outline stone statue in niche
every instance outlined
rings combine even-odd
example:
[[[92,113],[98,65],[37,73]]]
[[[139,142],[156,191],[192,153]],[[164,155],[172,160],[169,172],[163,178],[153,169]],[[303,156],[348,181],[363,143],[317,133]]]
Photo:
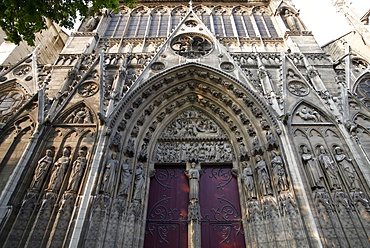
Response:
[[[256,191],[253,178],[253,172],[251,167],[246,163],[248,162],[242,162],[243,167],[244,167],[242,175],[242,177],[244,188],[246,192],[247,199],[255,199],[257,195],[256,196]]]
[[[135,171],[135,187],[133,197],[134,200],[139,201],[141,200],[145,181],[145,175],[143,169],[143,164],[141,163],[139,163]]]
[[[38,191],[41,189],[44,179],[46,175],[47,174],[53,159],[52,156],[52,151],[49,149],[46,150],[46,155],[38,161],[38,164],[34,174],[32,184],[31,182],[31,188]]]
[[[322,172],[313,155],[309,150],[307,146],[305,146],[305,145],[301,147],[302,151],[302,155],[301,156],[303,163],[305,166],[307,177],[312,189],[321,188],[325,187],[324,186],[323,179],[324,177]]]
[[[267,131],[266,134],[267,146],[267,150],[270,151],[274,149],[278,148],[278,144],[273,135],[271,131]]]
[[[257,155],[256,158],[256,164],[255,169],[257,173],[258,184],[260,192],[262,196],[272,194],[272,192],[269,174],[268,173],[266,162],[264,161],[260,155]]]
[[[274,184],[277,188],[279,193],[280,192],[288,189],[288,185],[287,178],[286,176],[282,158],[281,157],[277,152],[273,151],[272,152],[272,157],[271,162],[272,172],[273,176],[272,176]]]
[[[291,32],[299,32],[303,31],[303,29],[300,23],[300,21],[294,13],[287,9],[284,12],[283,19],[285,20],[287,27],[288,28],[289,28]]]
[[[70,155],[70,151],[68,148],[64,148],[63,151],[62,156],[56,161],[54,165],[54,169],[51,175],[50,181],[47,189],[51,191],[58,191],[62,183],[67,169],[70,161],[69,157]]]
[[[190,202],[198,202],[199,196],[199,187],[200,171],[197,167],[196,169],[196,164],[197,163],[193,162],[191,163],[191,167],[187,173],[187,174],[189,178],[189,186],[190,190],[189,195]]]
[[[249,124],[247,127],[247,131],[250,137],[251,136],[252,137],[253,135],[254,137],[256,133],[252,125],[253,124]]]
[[[324,148],[324,146],[319,146],[319,151],[318,160],[324,171],[327,177],[330,187],[330,189],[339,189],[342,187],[341,186],[336,165]]]
[[[96,16],[91,16],[87,22],[87,23],[85,27],[85,31],[90,32],[92,32],[95,28],[96,30],[97,25],[98,25],[100,20],[100,16],[98,15],[94,15]]]
[[[79,150],[78,155],[79,155],[73,163],[72,170],[69,179],[67,190],[71,192],[77,192],[79,187],[79,184],[84,172],[84,170],[86,166],[86,153],[83,149]]]
[[[253,156],[258,155],[262,155],[263,153],[263,151],[259,143],[259,140],[257,136],[255,136],[252,143],[252,154]]]
[[[343,149],[340,147],[335,147],[334,150],[334,156],[337,163],[343,172],[345,177],[344,178],[350,190],[359,190],[361,189],[359,180],[353,167],[352,163],[352,159],[348,158],[344,153]]]
[[[113,195],[115,185],[116,177],[117,172],[116,174],[118,163],[117,156],[115,152],[114,152],[111,154],[111,158],[107,161],[105,169],[102,180],[101,191],[109,195]]]
[[[121,196],[128,195],[128,191],[130,187],[132,179],[132,173],[131,166],[129,165],[127,160],[121,165],[121,169],[120,184],[118,194]]]
[[[265,118],[261,118],[260,123],[263,130],[269,130],[270,128],[270,126]]]
[[[252,112],[255,117],[260,118],[261,118],[263,114],[262,113],[262,112],[258,107],[254,106],[252,108]]]
[[[242,141],[240,144],[240,160],[242,161],[249,160],[249,157],[247,149],[246,149],[244,144]]]

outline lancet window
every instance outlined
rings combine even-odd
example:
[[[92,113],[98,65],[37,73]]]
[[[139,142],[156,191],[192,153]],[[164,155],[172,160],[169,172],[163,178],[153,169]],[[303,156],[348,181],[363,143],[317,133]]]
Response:
[[[168,10],[162,7],[161,7],[154,9],[154,10],[151,15],[151,18],[149,31],[148,36],[151,37],[166,37],[168,32],[169,18],[169,14]]]
[[[215,33],[217,35],[223,37],[233,37],[234,35],[232,26],[231,21],[231,17],[230,13],[226,8],[218,7],[214,9],[213,18]]]
[[[174,9],[171,14],[171,31],[173,31],[177,26],[180,22],[185,16],[187,12],[187,9],[183,6],[181,6]]]
[[[131,17],[126,35],[127,37],[132,38],[143,38],[146,32],[149,16],[149,12],[146,8],[140,7],[139,7],[132,12]]]
[[[239,37],[256,37],[255,30],[254,32],[253,26],[251,21],[250,16],[247,11],[247,10],[241,7],[238,7],[233,10],[233,16],[235,23],[236,29]]]
[[[119,14],[115,15],[113,15],[108,27],[105,33],[104,37],[109,38],[118,38],[122,37],[125,29],[126,28],[129,17],[129,15],[128,10],[124,9],[122,10],[121,10]]]

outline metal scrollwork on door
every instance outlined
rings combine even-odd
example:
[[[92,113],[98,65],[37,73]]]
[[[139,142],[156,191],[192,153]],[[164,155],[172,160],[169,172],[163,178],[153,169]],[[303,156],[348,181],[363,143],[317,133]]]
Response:
[[[241,213],[236,179],[232,176],[230,167],[212,166],[202,166],[202,173],[200,183],[200,202],[202,217],[201,221],[202,229],[202,245],[209,247],[227,247],[228,244],[233,244],[233,247],[245,247]],[[212,239],[207,239],[207,237],[212,237]]]
[[[156,172],[155,176],[155,180],[163,187],[163,190],[170,189],[172,189],[169,183],[169,179],[178,178],[178,177],[176,174],[174,169],[164,169]]]
[[[225,186],[230,183],[232,179],[232,175],[230,169],[226,169],[220,168],[222,169],[216,168],[218,169],[212,169],[211,173],[209,176],[210,178],[214,178],[218,181],[217,188],[225,189],[224,188]]]
[[[188,225],[188,215],[187,211],[188,195],[189,190],[188,181],[184,173],[184,168],[166,166],[160,167],[161,166],[155,168],[155,176],[151,179],[148,206],[148,211],[146,223],[144,247],[149,247],[153,248],[180,247],[177,245],[181,244],[181,248],[187,247]]]

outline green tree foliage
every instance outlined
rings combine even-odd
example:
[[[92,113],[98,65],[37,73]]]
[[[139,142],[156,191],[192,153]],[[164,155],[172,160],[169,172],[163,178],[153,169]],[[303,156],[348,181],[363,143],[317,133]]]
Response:
[[[0,0],[0,27],[7,33],[8,40],[16,44],[23,40],[27,42],[30,45],[34,45],[35,34],[46,28],[46,18],[58,24],[62,27],[69,29],[73,27],[76,20],[80,16],[92,16],[100,10],[106,8],[114,10],[118,10],[119,4],[121,2],[131,7],[136,0],[126,0],[122,1],[118,0]]]

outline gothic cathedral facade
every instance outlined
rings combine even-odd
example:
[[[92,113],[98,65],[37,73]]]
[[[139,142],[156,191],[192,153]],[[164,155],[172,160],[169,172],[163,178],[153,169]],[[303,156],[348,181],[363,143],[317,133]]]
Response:
[[[335,62],[320,48],[311,32],[306,28],[291,0],[246,0],[242,1],[138,1],[132,9],[122,5],[118,13],[107,10],[87,19],[69,38],[54,64],[38,64],[36,51],[14,65],[1,67],[0,80],[0,242],[3,247],[159,247],[227,248],[254,247],[370,247],[370,61],[350,55]]]

